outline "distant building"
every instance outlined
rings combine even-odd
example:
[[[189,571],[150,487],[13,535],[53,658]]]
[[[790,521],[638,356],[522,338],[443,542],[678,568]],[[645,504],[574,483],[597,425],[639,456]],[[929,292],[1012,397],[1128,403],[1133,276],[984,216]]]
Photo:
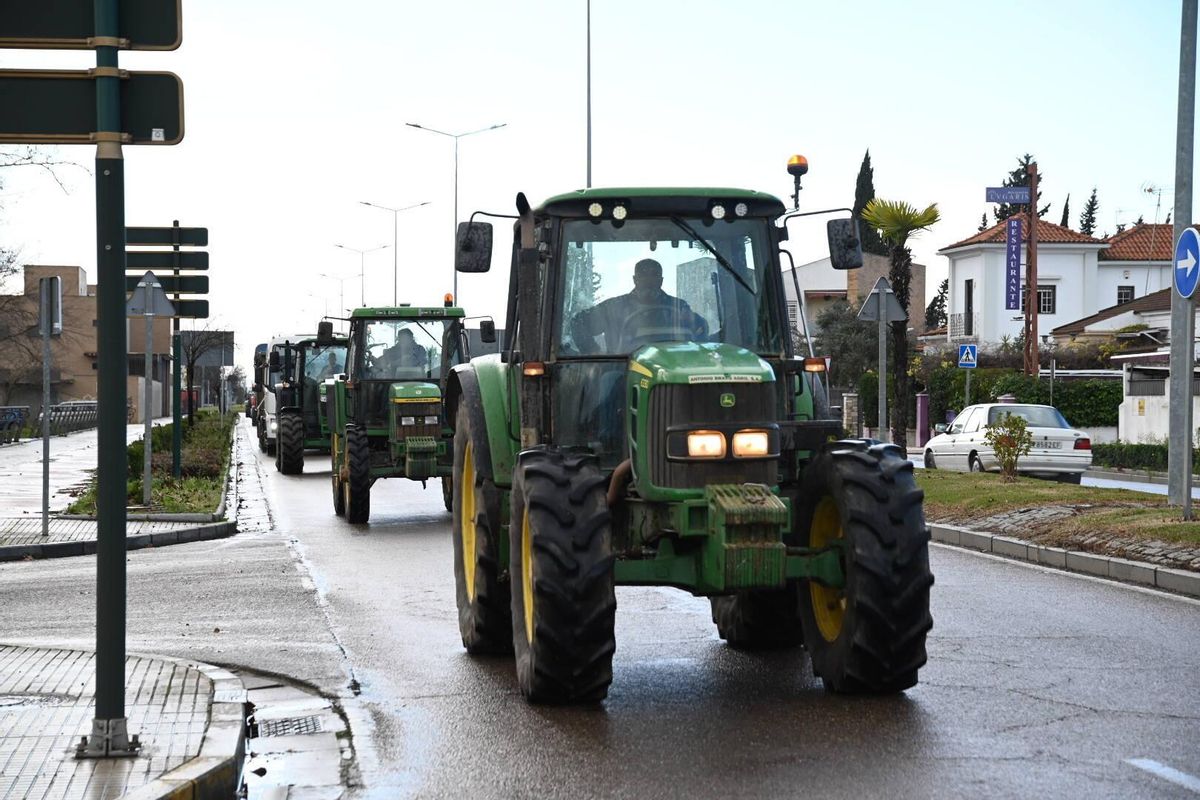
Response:
[[[839,300],[846,300],[856,311],[870,292],[880,277],[888,277],[890,262],[887,257],[869,253],[864,253],[864,267],[853,270],[837,270],[832,267],[830,258],[825,258],[795,267],[793,281],[793,269],[783,270],[783,282],[789,318],[793,328],[800,330],[799,311],[796,290],[797,282],[804,301],[804,307],[809,325],[813,326],[823,310]],[[925,313],[925,265],[913,263],[910,285],[910,326],[918,335],[924,331]]]
[[[85,269],[73,266],[27,265],[23,271],[23,290],[21,294],[0,295],[0,405],[29,405],[33,414],[40,413],[42,394],[42,342],[37,330],[39,299],[39,279],[58,275],[62,285],[63,334],[52,339],[51,397],[53,404],[68,400],[95,400],[97,395],[97,331],[95,286],[88,284]],[[160,416],[170,413],[169,392],[163,390],[170,382],[170,319],[161,319],[154,322],[152,355],[150,362],[154,396],[153,415]],[[129,363],[127,395],[136,420],[140,420],[145,370],[144,328],[139,320],[134,329],[133,321],[127,320],[125,337]]]
[[[1039,334],[1047,336],[1106,309],[1150,295],[1170,286],[1171,225],[1141,224],[1103,240],[1038,219],[1038,280]],[[1022,309],[1006,309],[1005,276],[1005,225],[1004,221],[938,251],[949,260],[948,320],[946,341],[996,344],[1005,339],[1018,339],[1024,328],[1026,246],[1021,249]],[[1023,240],[1028,236],[1028,215],[1021,215]]]

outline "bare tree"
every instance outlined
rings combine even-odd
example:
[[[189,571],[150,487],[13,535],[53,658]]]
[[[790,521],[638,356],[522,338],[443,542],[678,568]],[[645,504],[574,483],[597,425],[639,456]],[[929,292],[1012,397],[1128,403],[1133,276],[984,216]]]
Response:
[[[202,328],[181,332],[181,353],[185,370],[188,419],[189,427],[194,423],[194,414],[193,391],[195,385],[197,365],[204,356],[213,351],[219,351],[228,340],[229,332],[222,330],[213,330],[210,322]]]

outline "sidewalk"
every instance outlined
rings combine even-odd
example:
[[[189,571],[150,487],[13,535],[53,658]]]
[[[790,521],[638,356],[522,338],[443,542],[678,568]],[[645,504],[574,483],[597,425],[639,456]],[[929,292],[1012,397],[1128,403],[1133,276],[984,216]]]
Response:
[[[97,464],[97,431],[93,429],[51,439],[50,483],[51,487],[49,533],[43,538],[41,523],[42,443],[40,439],[0,446],[0,510],[0,561],[95,554],[98,524],[94,519],[64,518],[60,516],[74,498],[72,492],[87,485]],[[227,537],[236,532],[236,520],[202,523],[194,521],[153,521],[129,519],[126,526],[127,550]],[[144,425],[127,425],[126,438],[130,443],[142,436]]]
[[[162,657],[130,654],[126,661],[126,711],[129,733],[138,735],[143,748],[137,757],[93,760],[75,760],[74,748],[91,729],[94,712],[94,653],[84,651],[0,645],[0,800],[67,800],[74,798],[105,800],[134,792],[133,797],[233,797],[244,747],[245,688],[231,672],[199,663]]]

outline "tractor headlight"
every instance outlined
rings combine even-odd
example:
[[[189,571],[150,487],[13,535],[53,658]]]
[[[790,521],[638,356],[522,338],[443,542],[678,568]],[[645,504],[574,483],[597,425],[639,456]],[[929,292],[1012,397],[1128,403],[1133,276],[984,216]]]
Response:
[[[744,430],[734,433],[732,440],[732,451],[734,456],[739,458],[756,457],[761,457],[769,455],[770,449],[769,437],[767,431],[759,430]]]
[[[412,416],[402,416],[400,419],[401,426],[412,426],[416,424],[416,418]]]
[[[277,429],[277,420],[273,418],[269,421],[269,428],[271,432],[275,432]]]
[[[717,459],[725,457],[726,447],[725,435],[717,431],[700,430],[689,432],[687,436],[688,456],[692,458],[711,458]]]
[[[424,417],[424,424],[429,425],[435,425],[439,423],[439,417],[435,415],[429,415]]]

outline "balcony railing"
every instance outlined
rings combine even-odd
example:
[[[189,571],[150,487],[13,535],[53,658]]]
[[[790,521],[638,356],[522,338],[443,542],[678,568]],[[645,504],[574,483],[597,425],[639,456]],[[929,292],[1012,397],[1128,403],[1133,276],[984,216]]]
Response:
[[[978,311],[970,314],[960,313],[954,313],[949,316],[949,336],[951,341],[968,340],[978,340],[979,332],[978,328],[979,320]]]

